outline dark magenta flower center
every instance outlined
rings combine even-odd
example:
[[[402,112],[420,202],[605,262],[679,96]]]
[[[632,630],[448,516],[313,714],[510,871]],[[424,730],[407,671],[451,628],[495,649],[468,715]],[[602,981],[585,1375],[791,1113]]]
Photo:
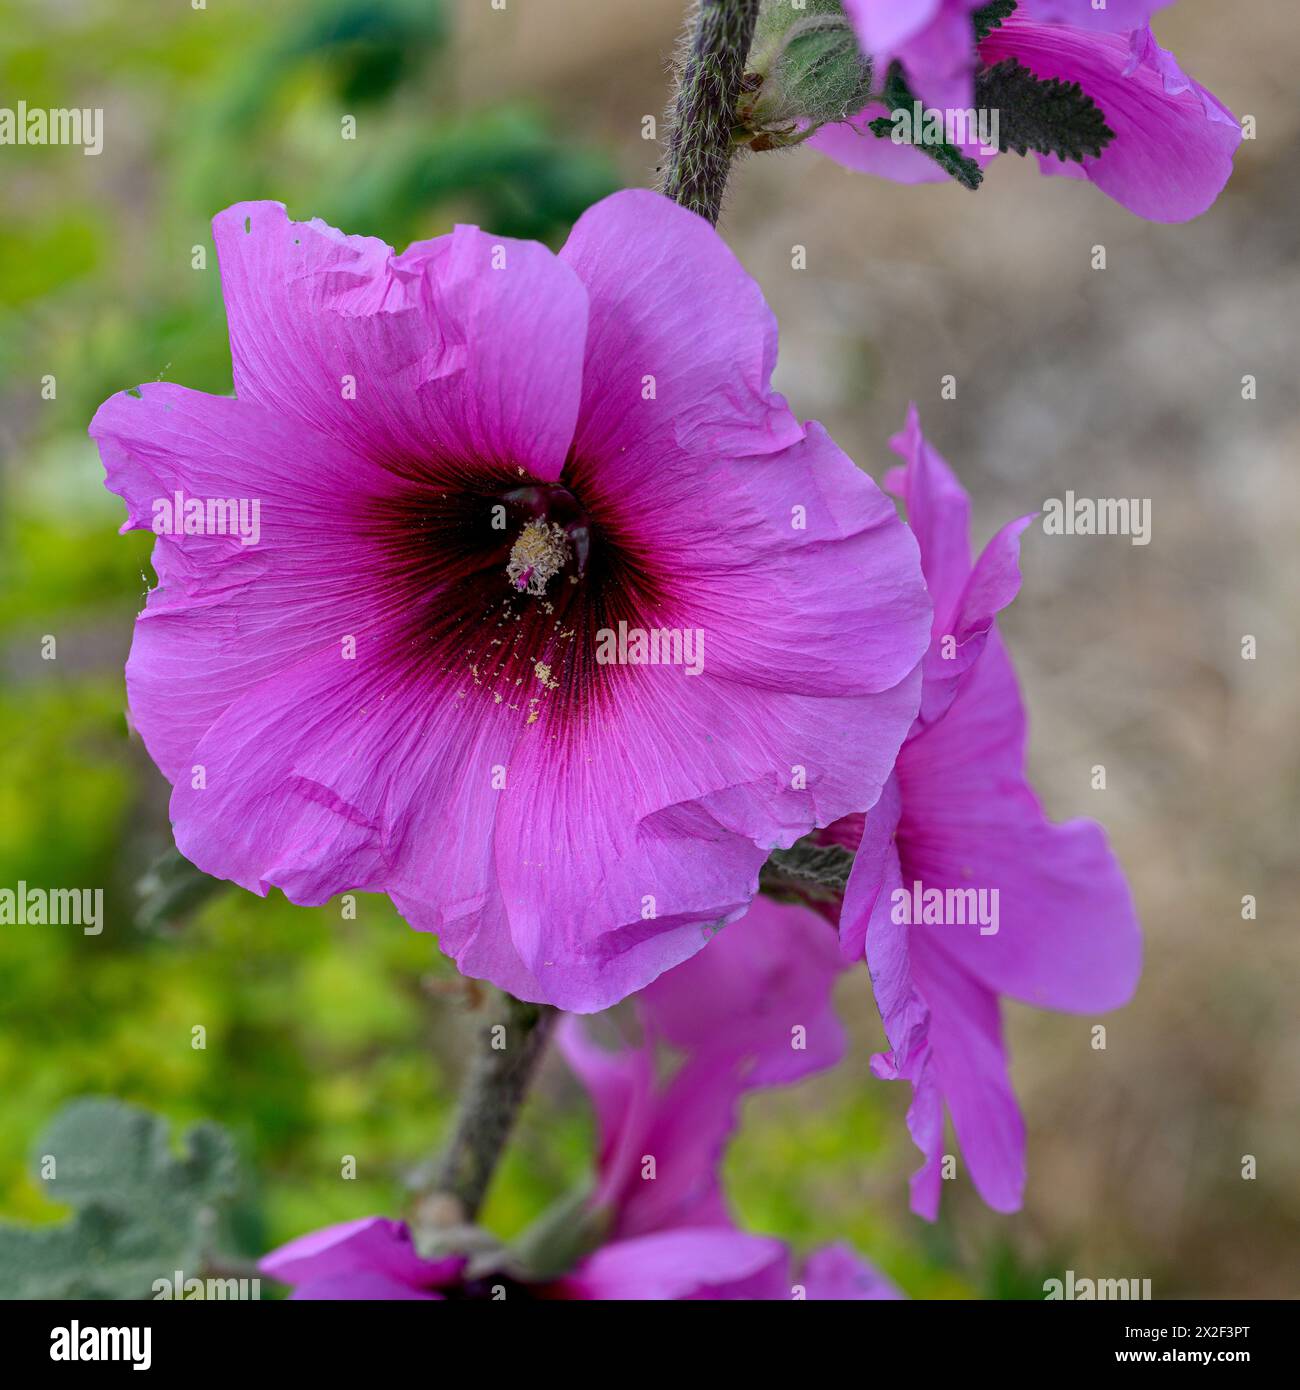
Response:
[[[635,529],[608,501],[588,503],[580,478],[557,483],[536,482],[501,468],[412,466],[401,471],[395,491],[370,503],[362,525],[364,539],[374,547],[373,573],[384,627],[384,659],[449,699],[485,703],[528,726],[557,717],[589,716],[618,680],[618,668],[597,662],[598,632],[619,626],[653,626],[668,586],[639,544]]]

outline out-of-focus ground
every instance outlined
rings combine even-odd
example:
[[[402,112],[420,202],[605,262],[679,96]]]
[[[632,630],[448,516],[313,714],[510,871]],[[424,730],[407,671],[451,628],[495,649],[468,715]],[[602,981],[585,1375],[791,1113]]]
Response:
[[[1188,226],[1144,224],[1087,184],[1041,178],[1032,163],[999,159],[981,191],[891,185],[844,171],[810,150],[752,159],[735,170],[721,229],[762,286],[782,325],[777,386],[879,479],[909,400],[974,497],[976,538],[1064,493],[1151,499],[1152,542],[1025,534],[1023,592],[1002,621],[1028,697],[1033,778],[1054,817],[1098,817],[1129,873],[1146,932],[1146,974],[1133,1005],[1106,1019],[1107,1049],[1092,1048],[1094,1020],[1010,1008],[1013,1074],[1030,1130],[1026,1209],[1010,1218],[985,1211],[961,1179],[933,1230],[906,1213],[905,1091],[867,1073],[880,1030],[861,981],[845,983],[844,1011],[856,1034],[852,1061],[809,1085],[752,1099],[727,1174],[744,1219],[803,1244],[848,1234],[914,1294],[1027,1293],[1052,1274],[1151,1278],[1156,1296],[1296,1296],[1300,1224],[1297,834],[1300,788],[1296,629],[1300,598],[1297,371],[1300,23],[1287,0],[1233,6],[1182,0],[1156,30],[1193,76],[1258,125],[1219,204]],[[82,434],[89,409],[39,403],[28,380],[53,337],[89,408],[115,388],[159,374],[210,390],[229,390],[214,272],[197,288],[185,262],[206,216],[237,196],[252,146],[217,136],[213,195],[184,151],[237,71],[240,44],[261,45],[278,19],[243,4],[239,24],[213,16],[221,63],[192,29],[117,40],[113,61],[61,60],[96,83],[127,134],[98,160],[3,170],[8,252],[4,400],[5,487],[25,530],[8,550],[1,642],[6,671],[4,880],[97,865],[126,899],[133,856],[164,842],[166,788],[120,728],[120,675],[148,546],[112,539],[114,500],[90,495],[98,469]],[[106,1089],[178,1115],[208,1114],[236,1127],[265,1168],[273,1238],[373,1208],[429,1145],[430,1106],[447,1104],[453,1063],[431,1063],[452,1025],[419,989],[431,953],[378,905],[358,924],[233,894],[187,929],[98,963],[70,948],[3,942],[6,975],[23,991],[0,1018],[0,1192],[25,1216],[40,1205],[21,1173],[26,1144],[59,1098]],[[463,0],[438,75],[441,113],[528,107],[557,139],[605,155],[623,184],[651,184],[658,147],[641,138],[643,116],[661,113],[678,0],[511,0],[505,12]],[[574,1087],[553,1063],[493,1202],[501,1223],[516,1225],[585,1163],[587,1123]],[[358,165],[334,175],[310,114],[344,109],[301,76],[277,98],[275,139],[314,173],[261,161],[247,196],[284,196],[299,217],[329,209],[293,201],[320,188],[338,203]],[[83,34],[72,3],[53,6],[7,54],[10,75],[56,68],[61,23]],[[227,1021],[237,1061],[169,1055],[167,1039],[203,1007]],[[376,1157],[370,1208],[318,1174],[363,1131]],[[472,186],[413,218],[415,236],[486,214]],[[176,329],[167,296],[203,300],[203,334]],[[33,656],[37,634],[68,633],[57,677]],[[399,129],[419,135],[422,105],[408,95]]]

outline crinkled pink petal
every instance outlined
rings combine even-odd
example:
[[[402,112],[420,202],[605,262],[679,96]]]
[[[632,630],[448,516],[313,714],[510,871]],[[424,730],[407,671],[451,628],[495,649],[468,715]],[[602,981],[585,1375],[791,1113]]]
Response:
[[[955,697],[967,672],[976,664],[993,630],[996,614],[1013,600],[1020,588],[1019,551],[1020,537],[1034,519],[1031,514],[1006,524],[994,536],[978,558],[944,632],[938,633],[925,659],[922,704],[914,731],[941,719]]]
[[[799,442],[805,432],[769,382],[777,360],[777,324],[756,283],[708,223],[665,198],[644,190],[625,190],[595,204],[579,218],[558,257],[585,285],[590,302],[580,413],[573,447],[576,459],[604,485],[639,483],[644,492],[685,486],[683,458],[722,450],[731,458],[772,453]]]
[[[102,405],[89,428],[104,457],[108,487],[125,500],[129,517],[122,529],[152,529],[157,504],[189,499],[232,498],[258,503],[258,543],[245,546],[237,535],[158,535],[152,560],[159,579],[136,626],[127,677],[133,721],[162,771],[171,781],[191,777],[194,747],[232,702],[312,654],[369,620],[364,558],[355,536],[355,496],[383,492],[389,481],[382,469],[330,438],[253,405],[204,395],[165,383],[150,383],[136,395],[121,391]]]
[[[605,1212],[610,1239],[621,1239],[681,1227],[727,1226],[731,1224],[718,1176],[722,1155],[737,1123],[737,1103],[749,1084],[731,1060],[710,1055],[689,1058],[665,1087],[656,1084],[654,1045],[608,1051],[593,1040],[578,1018],[565,1018],[558,1035],[561,1048],[591,1096],[597,1116],[600,1139],[596,1182],[590,1205]]]
[[[901,62],[911,88],[922,102],[941,108],[968,107],[975,60],[972,15],[986,0],[845,0],[845,9],[855,27],[865,53],[872,58],[880,81],[894,58]]]
[[[890,857],[866,934],[867,960],[890,1051],[872,1058],[872,1071],[883,1080],[908,1080],[914,1089],[907,1116],[908,1130],[925,1160],[911,1180],[911,1210],[931,1221],[937,1216],[941,1193],[945,1106],[951,1111],[961,1148],[980,1196],[998,1211],[1018,1208],[1024,1179],[1023,1130],[1007,1076],[995,995],[964,974],[951,960],[932,949],[919,928],[894,920],[890,903],[895,890],[911,891],[912,882],[894,854]]]
[[[904,461],[904,467],[890,470],[884,481],[885,488],[903,501],[909,525],[921,551],[922,570],[934,608],[934,631],[936,635],[952,611],[971,570],[969,499],[948,464],[923,435],[915,402],[910,404],[903,430],[889,439],[891,449]]]
[[[808,1300],[862,1301],[869,1300],[901,1300],[904,1296],[891,1282],[846,1244],[837,1242],[812,1253],[804,1262],[799,1278]]]
[[[647,1040],[640,1048],[607,1051],[573,1018],[563,1021],[559,1043],[593,1098],[600,1133],[598,1181],[592,1203],[609,1211],[612,1235],[623,1238],[675,1227],[730,1224],[717,1176],[724,1149],[734,1130],[739,1099],[755,1087],[786,1083],[836,1063],[844,1052],[844,1035],[831,1007],[831,987],[844,968],[831,927],[816,913],[759,898],[745,917],[728,927],[693,958],[658,979],[637,996]],[[656,1083],[655,1039],[664,1039],[687,1055],[670,1082]]]
[[[1183,222],[1206,212],[1228,181],[1242,133],[1235,117],[1216,97],[1184,74],[1171,55],[1159,47],[1148,28],[1134,30],[1129,36],[1027,22],[1014,16],[981,43],[981,57],[990,64],[1012,57],[1040,77],[1075,82],[1097,103],[1115,137],[1099,156],[1086,156],[1080,167],[1085,177],[1136,215],[1160,222]],[[1038,159],[1045,173],[1061,172],[1062,164],[1052,155]]]
[[[868,925],[876,909],[877,900],[890,868],[896,861],[894,838],[902,811],[901,799],[897,776],[892,774],[877,802],[865,815],[858,831],[858,841],[844,844],[856,852],[846,888],[839,919],[841,955],[846,962],[854,963],[865,958]],[[851,823],[841,822],[847,830]]]
[[[259,1270],[268,1277],[297,1288],[327,1280],[333,1281],[372,1276],[414,1290],[407,1297],[425,1296],[419,1292],[453,1284],[464,1265],[464,1257],[457,1256],[436,1260],[424,1259],[417,1254],[405,1223],[380,1217],[367,1217],[314,1231],[272,1251],[259,1261]]]
[[[723,1226],[732,1224],[718,1175],[724,1152],[738,1122],[738,1103],[748,1085],[735,1068],[719,1064],[714,1057],[701,1057],[689,1059],[660,1093],[636,1144],[624,1149],[628,1162],[615,1201],[616,1215],[612,1235],[621,1239],[681,1227]]]
[[[1043,24],[1059,24],[1108,32],[1123,33],[1146,26],[1154,13],[1172,4],[1175,0],[1105,0],[1104,6],[1098,7],[1093,0],[1018,0],[1016,13],[1024,19]]]
[[[593,1206],[614,1211],[640,1170],[647,1134],[653,1124],[660,1099],[657,1091],[654,1049],[650,1046],[609,1048],[596,1041],[579,1017],[565,1016],[557,1031],[557,1045],[589,1094],[596,1117],[598,1130],[597,1181],[591,1200]]]
[[[947,463],[922,434],[915,404],[911,403],[904,429],[890,440],[891,448],[905,460],[905,467],[889,470],[883,485],[903,500],[909,522],[921,546],[923,570],[935,609],[930,647],[923,662],[922,704],[911,737],[944,714],[964,676],[978,658],[997,613],[1014,599],[1020,587],[1019,537],[1032,521],[1032,515],[1007,524],[996,534],[972,568],[969,541],[970,510],[968,497]]]
[[[278,202],[237,203],[212,222],[229,322],[236,395],[321,430],[369,456],[397,463],[433,452],[524,469],[537,478],[558,478],[573,436],[581,384],[586,297],[569,268],[539,244],[496,237],[471,226],[410,247],[399,256],[377,238],[345,235],[320,221],[292,222]]]
[[[1141,935],[1128,885],[1099,825],[1085,820],[1054,825],[1047,821],[1024,775],[1025,719],[1011,664],[995,631],[945,717],[906,745],[897,769],[904,812],[897,831],[904,881],[941,889],[972,887],[998,890],[998,931],[981,936],[979,927],[912,927],[928,935],[938,933],[937,946],[988,987],[1039,1007],[1089,1013],[1119,1007],[1131,998],[1141,969]]]
[[[933,1219],[940,1199],[944,1108],[949,1109],[976,1188],[999,1211],[1018,1207],[1024,1182],[1023,1127],[1008,1078],[997,1003],[1002,993],[1045,1007],[1083,1011],[1117,1007],[1131,996],[1140,970],[1140,935],[1128,887],[1099,827],[1087,822],[1048,824],[1025,778],[1025,722],[1015,678],[993,620],[1019,588],[1018,542],[1028,518],[1003,528],[972,568],[966,532],[970,507],[955,476],[924,441],[913,412],[896,445],[908,464],[886,480],[905,500],[921,544],[923,567],[936,593],[935,639],[925,665],[922,709],[879,804],[867,813],[841,913],[841,943],[847,959],[865,952],[890,1050],[872,1060],[876,1075],[913,1083],[908,1126],[926,1161],[912,1180],[912,1208]],[[986,913],[996,892],[997,922],[927,923],[895,909],[895,893],[911,894],[928,890],[983,891]],[[946,628],[955,641],[951,671],[940,657]]]
[[[930,1007],[918,988],[912,956],[912,928],[895,920],[891,911],[892,895],[904,885],[889,817],[882,817],[873,831],[869,812],[862,849],[854,862],[841,917],[841,932],[849,950],[862,940],[876,1003],[891,1050],[871,1058],[872,1072],[881,1079],[910,1081],[913,1092],[906,1119],[910,1135],[926,1159],[911,1180],[911,1207],[919,1214],[933,1221],[939,1208],[944,1127],[944,1099],[934,1065],[930,1039]],[[899,809],[896,801],[886,807],[892,817]]]
[[[658,1033],[679,1048],[750,1063],[746,1076],[750,1086],[782,1084],[835,1065],[843,1055],[846,1038],[830,1001],[835,982],[844,967],[833,932],[822,918],[808,909],[757,897],[747,914],[718,933],[695,957],[660,977],[638,996],[639,1007]]]
[[[1021,1204],[1025,1179],[1025,1129],[1010,1081],[997,998],[932,945],[929,935],[915,933],[911,945],[911,965],[917,993],[929,1005],[928,1060],[934,1071],[935,1088],[949,1110],[960,1147],[974,1185],[985,1203],[999,1212],[1015,1211]],[[926,1199],[927,1176],[925,1168],[913,1180],[913,1209],[933,1220],[935,1209],[925,1210],[917,1203]],[[930,1165],[940,1159],[942,1133],[930,1131]],[[917,1094],[922,1094],[928,1078],[922,1077]],[[927,1191],[936,1192],[932,1176]]]
[[[783,1266],[789,1257],[782,1242],[722,1227],[673,1230],[608,1244],[593,1254],[559,1284],[565,1297],[604,1300],[639,1300],[724,1299],[745,1294],[732,1291],[775,1266]]]

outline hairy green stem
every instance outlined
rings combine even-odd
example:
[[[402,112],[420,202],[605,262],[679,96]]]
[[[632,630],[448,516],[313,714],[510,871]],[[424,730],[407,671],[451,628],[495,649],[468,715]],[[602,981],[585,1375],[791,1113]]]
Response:
[[[501,1008],[492,1011],[478,1028],[450,1139],[436,1166],[426,1209],[441,1202],[443,1209],[435,1219],[443,1225],[473,1222],[480,1211],[491,1181],[557,1017],[554,1007],[523,1002],[507,994],[500,994]]]
[[[759,8],[759,0],[698,0],[688,37],[684,44],[677,89],[669,120],[660,191],[716,225],[733,154],[732,139],[735,113]]]

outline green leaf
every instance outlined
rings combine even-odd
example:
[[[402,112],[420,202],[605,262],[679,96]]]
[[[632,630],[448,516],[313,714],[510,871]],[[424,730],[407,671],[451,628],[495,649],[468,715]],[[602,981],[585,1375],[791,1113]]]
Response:
[[[931,143],[920,141],[913,146],[938,164],[942,169],[963,186],[973,191],[981,186],[983,174],[978,162],[966,156],[956,147],[947,143]],[[907,84],[900,63],[896,61],[891,64],[881,99],[891,112],[912,109],[916,99]],[[891,117],[879,117],[868,123],[868,127],[877,137],[888,138],[893,130]]]
[[[608,1234],[609,1212],[591,1206],[591,1192],[584,1186],[561,1198],[541,1214],[535,1222],[521,1233],[509,1247],[507,1266],[531,1281],[544,1281],[557,1278],[573,1269],[584,1257],[599,1247]]]
[[[136,924],[144,930],[159,931],[181,923],[209,899],[230,887],[229,883],[206,875],[172,847],[162,854],[141,877],[135,888],[140,900],[136,915]]]
[[[231,1139],[217,1126],[200,1123],[184,1134],[180,1153],[172,1150],[165,1121],[141,1109],[110,1099],[81,1099],[61,1110],[37,1146],[36,1166],[51,1199],[77,1209],[72,1219],[64,1224],[33,1228],[0,1224],[0,1299],[143,1299],[151,1297],[153,1283],[180,1271],[187,1277],[197,1276],[209,1253],[217,1224],[239,1189],[238,1167]]]
[[[760,874],[760,890],[767,894],[783,900],[808,901],[832,901],[843,895],[854,860],[852,852],[840,846],[819,844],[804,838],[788,849],[773,851]]]
[[[977,74],[975,86],[976,108],[999,111],[999,148],[1022,155],[1031,150],[1079,163],[1086,156],[1098,156],[1114,138],[1114,132],[1106,125],[1104,113],[1076,82],[1067,83],[1058,78],[1041,79],[1011,57]]]
[[[1000,26],[1017,9],[1017,0],[993,0],[976,10],[971,16],[974,29],[974,35],[977,42],[983,39]]]

